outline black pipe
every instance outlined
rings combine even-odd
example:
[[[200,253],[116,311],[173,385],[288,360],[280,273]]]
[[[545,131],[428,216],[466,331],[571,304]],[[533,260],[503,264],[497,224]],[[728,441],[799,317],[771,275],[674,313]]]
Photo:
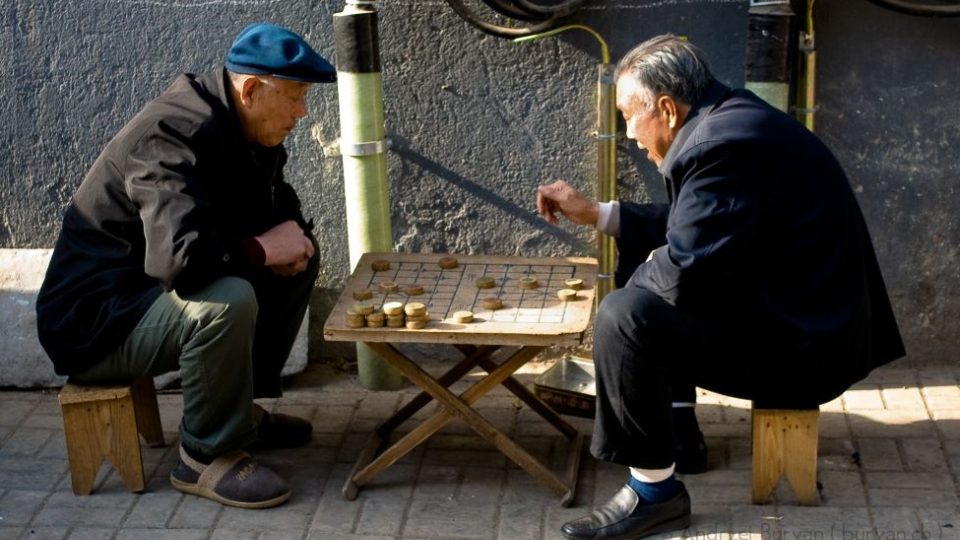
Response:
[[[588,0],[563,0],[552,5],[546,5],[537,3],[530,0],[512,0],[512,2],[522,9],[531,13],[557,17],[562,17],[570,15],[582,7]]]
[[[515,27],[506,27],[492,24],[481,20],[468,8],[463,4],[461,0],[445,0],[457,14],[471,25],[488,34],[504,38],[515,38],[535,34],[549,30],[559,25],[561,17],[552,17],[541,23],[526,27],[519,28]]]
[[[546,15],[531,13],[522,9],[509,0],[482,0],[486,5],[496,12],[509,18],[530,22],[541,22],[551,17]]]
[[[955,17],[960,16],[960,3],[954,1],[953,5],[931,4],[920,3],[903,0],[868,0],[877,5],[900,13],[917,16],[936,17]]]

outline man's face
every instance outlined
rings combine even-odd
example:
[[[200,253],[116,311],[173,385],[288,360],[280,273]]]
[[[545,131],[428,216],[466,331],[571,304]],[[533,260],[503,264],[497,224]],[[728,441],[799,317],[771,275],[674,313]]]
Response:
[[[266,147],[273,147],[282,143],[295,126],[298,120],[307,115],[306,97],[311,85],[307,83],[266,76],[259,76],[249,94],[250,102],[247,108],[244,129],[249,139]]]
[[[637,141],[638,148],[647,150],[647,158],[659,166],[662,162],[666,153],[673,141],[677,130],[671,127],[670,111],[666,109],[663,99],[673,99],[668,96],[653,96],[655,103],[646,103],[643,98],[652,94],[644,92],[638,81],[627,72],[619,77],[616,87],[617,107],[623,115],[626,125],[626,136]],[[674,118],[674,126],[679,125]]]

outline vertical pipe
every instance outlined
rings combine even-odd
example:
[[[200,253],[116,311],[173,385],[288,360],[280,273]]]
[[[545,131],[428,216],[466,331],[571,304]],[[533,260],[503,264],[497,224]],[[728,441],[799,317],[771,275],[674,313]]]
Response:
[[[783,111],[788,111],[790,100],[790,52],[791,34],[790,29],[793,13],[788,0],[751,0],[751,7],[748,13],[749,29],[746,56],[746,88],[752,91],[772,105]]]
[[[597,143],[598,157],[597,198],[601,203],[615,200],[617,196],[616,145],[616,105],[614,73],[614,66],[609,63],[604,63],[599,66],[597,100]],[[616,265],[616,247],[614,237],[598,232],[599,270],[597,289],[597,301],[602,300],[604,296],[615,288],[614,276]]]
[[[380,69],[379,42],[376,8],[372,0],[349,0],[341,13],[334,14],[333,22],[336,46],[342,158],[343,162],[350,265],[352,270],[365,252],[392,252],[392,239],[386,164],[386,150],[382,80]],[[399,388],[402,383],[401,375],[364,344],[357,343],[359,380],[362,386],[369,389],[382,390]]]

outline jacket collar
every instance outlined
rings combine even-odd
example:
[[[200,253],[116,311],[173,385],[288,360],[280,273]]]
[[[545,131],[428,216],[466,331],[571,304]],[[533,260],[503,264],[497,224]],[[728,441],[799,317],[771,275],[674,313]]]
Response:
[[[707,89],[702,97],[690,110],[682,126],[663,159],[658,171],[666,177],[671,169],[674,161],[686,145],[687,141],[696,130],[702,119],[715,108],[732,89],[718,81],[714,81]]]

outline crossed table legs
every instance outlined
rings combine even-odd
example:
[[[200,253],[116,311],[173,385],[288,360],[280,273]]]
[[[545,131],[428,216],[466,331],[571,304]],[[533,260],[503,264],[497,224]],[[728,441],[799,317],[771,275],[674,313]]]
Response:
[[[397,412],[378,426],[367,445],[361,452],[342,491],[345,499],[354,500],[361,486],[369,483],[374,477],[408,453],[455,417],[462,419],[472,429],[543,484],[562,497],[561,504],[567,507],[574,499],[581,452],[584,438],[578,431],[511,375],[545,348],[541,346],[523,346],[499,365],[489,357],[501,346],[458,346],[466,357],[438,378],[434,378],[389,343],[367,342],[366,344],[416,385],[424,390]],[[470,405],[499,385],[503,385],[557,429],[571,442],[568,458],[565,482],[473,409]],[[435,398],[442,406],[436,413],[377,455],[384,442],[388,441],[393,430],[431,401]],[[450,392],[448,387],[478,366],[488,374],[458,396]]]

